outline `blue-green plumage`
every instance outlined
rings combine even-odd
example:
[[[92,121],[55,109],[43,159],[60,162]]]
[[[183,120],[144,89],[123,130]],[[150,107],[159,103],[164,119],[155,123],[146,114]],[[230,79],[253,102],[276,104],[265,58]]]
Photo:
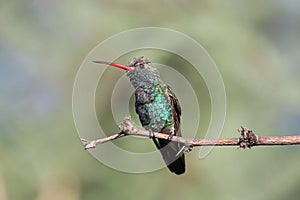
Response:
[[[181,136],[180,125],[181,108],[178,100],[171,88],[162,81],[158,71],[148,60],[142,57],[132,59],[127,66],[103,61],[94,61],[97,63],[106,64],[126,70],[127,75],[135,89],[135,107],[141,123],[145,129],[151,132],[158,132],[168,134],[170,138],[174,135]],[[177,174],[181,174],[185,172],[185,160],[183,150],[183,144],[168,140],[152,138],[156,146],[160,151],[164,160],[171,172]]]
[[[166,88],[164,88],[159,84],[149,88],[148,86],[144,87],[137,88],[135,93],[136,97],[135,105],[136,111],[139,115],[140,120],[143,126],[147,129],[151,129],[152,131],[159,132],[163,127],[168,126],[173,126],[172,116],[172,112],[168,97],[164,92]]]

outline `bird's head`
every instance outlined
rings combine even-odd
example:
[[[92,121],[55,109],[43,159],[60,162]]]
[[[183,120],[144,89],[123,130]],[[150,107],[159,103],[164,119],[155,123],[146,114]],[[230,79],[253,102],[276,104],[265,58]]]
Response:
[[[103,61],[93,61],[96,63],[105,64],[111,66],[112,66],[125,70],[128,77],[135,88],[142,87],[145,85],[155,85],[160,83],[160,76],[158,70],[153,66],[152,65],[150,61],[142,56],[142,57],[138,58],[134,58],[127,64],[129,65],[125,65],[114,63]]]

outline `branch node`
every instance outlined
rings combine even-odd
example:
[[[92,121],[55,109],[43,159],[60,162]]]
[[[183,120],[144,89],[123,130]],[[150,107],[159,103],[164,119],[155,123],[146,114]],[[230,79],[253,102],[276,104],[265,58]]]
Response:
[[[241,130],[237,130],[239,131],[241,135],[238,140],[239,147],[244,149],[246,148],[250,148],[256,145],[257,145],[258,136],[251,130],[246,128],[246,127],[241,126]]]
[[[185,147],[184,152],[187,153],[191,152],[194,146],[191,144],[185,144]]]
[[[119,126],[119,128],[122,132],[126,134],[130,133],[134,133],[138,132],[137,128],[134,126],[130,116],[126,116],[128,117],[125,117]]]
[[[193,139],[178,137],[179,136],[170,137],[164,133],[154,132],[153,135],[157,138],[173,141],[182,144],[183,146],[177,155],[191,151],[193,147],[202,146],[234,146],[238,145],[241,149],[250,148],[254,146],[271,145],[300,145],[300,135],[286,136],[273,136],[265,137],[256,135],[253,131],[245,127],[241,126],[241,130],[237,131],[241,134],[239,138],[216,139]],[[134,124],[130,117],[125,117],[119,127],[121,131],[112,135],[108,136],[104,138],[92,140],[88,140],[80,138],[83,143],[85,150],[88,149],[95,148],[99,144],[105,143],[122,137],[132,135],[145,137],[149,137],[149,134],[147,130],[140,130],[134,126]]]

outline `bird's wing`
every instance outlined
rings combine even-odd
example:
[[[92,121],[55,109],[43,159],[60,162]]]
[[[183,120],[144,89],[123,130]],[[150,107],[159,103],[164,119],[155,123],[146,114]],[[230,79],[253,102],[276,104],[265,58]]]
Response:
[[[160,149],[162,156],[170,171],[175,173],[176,174],[181,174],[185,172],[185,158],[184,153],[181,149],[185,146],[181,143],[177,143],[177,142],[158,139],[160,145]],[[172,116],[174,123],[175,135],[177,136],[181,136],[180,124],[181,108],[178,98],[176,96],[170,86],[167,85],[167,91],[168,98],[170,102],[172,111]]]
[[[177,136],[181,136],[180,129],[180,124],[181,108],[180,104],[178,99],[169,85],[167,85],[167,93],[169,96],[170,101],[173,115],[174,125],[175,131]]]

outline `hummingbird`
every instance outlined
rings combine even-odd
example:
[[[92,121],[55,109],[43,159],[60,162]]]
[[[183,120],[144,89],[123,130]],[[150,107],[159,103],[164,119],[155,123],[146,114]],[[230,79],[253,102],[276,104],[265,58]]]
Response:
[[[179,175],[185,173],[185,167],[184,144],[172,141],[171,142],[172,135],[181,136],[180,122],[181,112],[181,107],[178,99],[170,86],[164,83],[160,77],[159,71],[156,69],[150,61],[142,56],[139,58],[134,58],[126,65],[102,61],[94,61],[95,63],[104,64],[122,69],[126,71],[126,74],[135,90],[135,110],[143,127],[149,131],[149,135],[152,139],[156,147],[160,150],[162,157],[168,168],[171,172]],[[160,132],[169,135],[169,140],[155,138],[153,132]]]

